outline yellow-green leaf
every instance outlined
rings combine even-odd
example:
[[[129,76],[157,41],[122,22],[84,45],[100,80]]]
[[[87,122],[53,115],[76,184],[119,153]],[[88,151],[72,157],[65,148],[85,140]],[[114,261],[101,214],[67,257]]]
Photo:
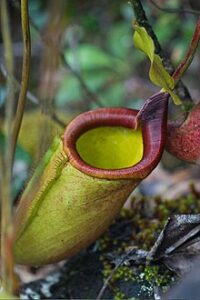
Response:
[[[175,92],[173,92],[175,86],[173,77],[167,72],[159,55],[155,54],[155,47],[154,42],[150,36],[148,34],[145,28],[137,25],[134,25],[135,32],[133,38],[134,43],[136,47],[146,54],[149,57],[151,64],[149,72],[149,77],[152,82],[156,85],[160,87],[165,91],[169,93],[175,104],[177,105],[181,104],[181,100]]]
[[[152,62],[150,67],[149,76],[152,82],[158,86],[163,88],[168,91],[169,90],[173,90],[174,88],[174,81],[172,77],[171,77],[163,66],[161,58],[158,55],[154,54],[154,58]]]
[[[175,92],[171,91],[169,93],[175,104],[178,105],[182,104],[182,101],[181,100]]]
[[[153,61],[153,59],[155,48],[154,43],[150,36],[147,33],[144,27],[141,27],[137,25],[134,25],[135,31],[133,38],[133,39],[135,46],[143,52],[149,57],[150,61]]]

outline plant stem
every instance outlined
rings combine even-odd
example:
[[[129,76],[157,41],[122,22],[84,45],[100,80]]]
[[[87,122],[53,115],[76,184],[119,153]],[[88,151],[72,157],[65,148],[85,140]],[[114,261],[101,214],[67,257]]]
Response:
[[[17,140],[21,124],[24,109],[28,83],[30,64],[30,38],[28,16],[28,0],[21,0],[21,11],[22,27],[24,47],[23,55],[22,79],[16,115],[13,129],[12,127],[12,123],[14,100],[14,93],[13,74],[14,66],[13,61],[12,44],[11,40],[9,18],[6,0],[1,0],[1,7],[2,33],[4,43],[5,61],[8,72],[7,84],[8,90],[8,95],[6,103],[5,116],[6,116],[5,125],[6,141],[5,156],[4,154],[5,159],[3,160],[1,155],[1,167],[2,175],[1,182],[2,186],[1,191],[1,246],[2,268],[2,284],[5,291],[11,294],[15,293],[17,282],[14,273],[13,240],[12,206],[11,197],[11,177]]]
[[[137,0],[131,0],[129,1],[133,8],[135,15],[137,21],[140,26],[144,27],[150,36],[153,40],[155,45],[155,52],[161,56],[161,53],[163,58],[163,52],[160,44],[157,37],[150,24],[142,5],[141,1]],[[172,66],[165,66],[168,67],[172,70]]]
[[[12,161],[14,161],[14,157],[16,145],[21,125],[24,110],[27,91],[28,87],[29,75],[30,68],[31,48],[30,34],[29,23],[28,2],[28,0],[21,0],[21,20],[22,24],[23,44],[24,44],[23,51],[23,62],[22,71],[21,88],[18,100],[16,115],[14,123],[12,138],[12,145],[11,149],[12,153]]]
[[[6,138],[5,143],[5,147],[1,155],[1,191],[1,249],[2,265],[1,269],[2,279],[2,285],[6,291],[12,294],[15,288],[14,261],[12,251],[13,237],[12,212],[11,189],[12,161],[11,146],[12,142],[12,138],[11,134],[12,130],[12,124],[14,104],[14,94],[15,96],[14,86],[11,77],[13,75],[14,67],[14,63],[13,56],[11,35],[10,30],[10,23],[8,11],[7,4],[6,0],[1,0],[1,16],[2,34],[4,47],[4,51],[5,63],[8,70],[9,75],[11,75],[7,77],[7,99],[5,105],[5,134]]]
[[[181,62],[175,71],[172,76],[174,79],[175,85],[179,82],[180,78],[182,78],[183,75],[191,63],[193,59],[198,46],[199,41],[200,37],[200,16],[197,21],[196,27],[194,32],[192,40],[187,53],[186,54],[185,59],[181,61]],[[147,107],[152,107],[152,105],[154,101],[154,97],[147,99],[137,115],[137,119],[140,120],[141,120],[142,117],[147,110]],[[136,123],[136,128],[137,128],[139,123],[140,122]],[[163,91],[163,90],[164,89],[160,90]]]
[[[165,55],[159,42],[157,37],[152,28],[144,10],[142,4],[140,0],[129,0],[130,4],[131,4],[134,11],[135,15],[137,21],[140,26],[144,27],[153,40],[155,45],[155,53],[159,55],[163,61],[163,63],[167,71],[171,74],[174,72],[174,68],[167,57]],[[187,88],[182,82],[183,81],[179,81],[178,86],[177,84],[176,91],[177,93],[181,99],[186,100],[192,101],[191,98],[190,94]]]
[[[172,76],[174,79],[176,85],[177,83],[183,75],[190,65],[193,59],[198,46],[199,41],[200,37],[200,16],[197,21],[196,27],[194,32],[192,40],[188,51],[185,57],[185,58],[179,65],[176,69]]]
[[[14,87],[12,79],[14,68],[13,54],[11,37],[10,30],[10,22],[8,13],[7,4],[5,0],[1,1],[1,16],[2,34],[4,46],[4,54],[6,67],[8,71],[8,75],[6,79],[7,83],[7,99],[5,105],[5,134],[6,138],[5,153],[5,163],[6,167],[4,171],[7,171],[7,173],[11,171],[10,162],[10,156],[9,152],[11,141],[12,120],[13,116],[14,100]]]

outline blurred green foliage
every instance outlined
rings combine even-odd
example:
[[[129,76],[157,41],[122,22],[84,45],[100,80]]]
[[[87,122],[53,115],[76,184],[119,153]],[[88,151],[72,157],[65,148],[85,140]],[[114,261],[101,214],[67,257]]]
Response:
[[[62,50],[66,58],[72,69],[82,77],[89,89],[97,94],[103,106],[126,106],[133,107],[133,101],[141,97],[141,93],[136,89],[134,93],[134,86],[127,91],[127,83],[130,79],[134,81],[137,76],[148,81],[148,68],[146,58],[133,47],[132,40],[132,22],[134,18],[134,14],[130,5],[125,1],[112,1],[110,2],[102,1],[100,6],[96,1],[86,1],[82,2],[78,0],[66,3],[66,8],[65,17],[67,20],[67,24],[63,31],[62,40]],[[144,2],[144,7],[162,46],[167,54],[176,65],[185,52],[193,30],[195,21],[195,17],[191,15],[171,14],[160,11],[153,6],[150,2]],[[61,67],[65,69],[62,73],[55,98],[55,105],[62,108],[79,110],[83,109],[82,103],[89,100],[85,98],[85,93],[80,82],[74,74],[65,66],[61,62]],[[30,14],[32,19],[42,33],[48,21],[48,17],[50,13],[49,8],[48,1],[30,0]],[[183,5],[181,0],[162,2],[168,7],[181,8]],[[35,35],[33,29],[34,43],[38,43],[39,36]],[[96,107],[92,101],[89,104],[90,108]],[[152,92],[152,88],[150,83],[149,92],[149,96]]]
[[[89,90],[96,93],[103,106],[125,106],[134,107],[134,101],[151,95],[155,89],[148,81],[148,63],[146,57],[133,47],[132,38],[133,33],[132,24],[134,18],[134,14],[130,5],[125,1],[101,1],[101,4],[95,1],[88,0],[83,2],[79,0],[62,2],[67,4],[65,4],[64,16],[66,24],[63,29],[60,48],[72,69],[81,76]],[[166,54],[176,66],[184,54],[190,41],[195,24],[195,16],[190,14],[170,13],[158,10],[151,2],[143,1],[144,8],[156,34]],[[97,106],[85,96],[85,92],[82,85],[76,75],[66,66],[61,61],[59,70],[60,74],[57,91],[54,97],[55,98],[54,105],[63,109],[69,110],[82,111],[85,107],[93,108]],[[39,65],[34,63],[41,60],[41,50],[44,46],[41,38],[48,23],[49,17],[51,13],[50,1],[34,0],[29,0],[31,23],[32,42],[32,48],[36,49],[33,55],[30,89],[34,89],[38,86],[39,74],[38,69]],[[185,2],[178,0],[161,1],[162,6],[179,9],[184,8],[189,8]],[[135,87],[135,82],[139,78],[141,81],[141,88]],[[147,87],[142,96],[142,80]],[[88,105],[81,105],[88,101]],[[21,35],[17,37],[21,40]],[[20,23],[15,25],[19,27]],[[34,27],[37,27],[38,33]],[[2,96],[4,91],[2,88]]]

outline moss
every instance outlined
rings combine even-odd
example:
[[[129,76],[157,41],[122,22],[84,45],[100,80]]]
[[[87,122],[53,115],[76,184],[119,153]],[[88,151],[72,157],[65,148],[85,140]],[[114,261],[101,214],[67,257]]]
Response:
[[[115,294],[114,300],[121,300],[126,298],[126,295],[120,291],[116,291]]]
[[[119,267],[116,271],[113,276],[113,281],[120,279],[123,279],[124,281],[135,280],[136,277],[135,276],[133,271],[130,267],[126,266],[123,266]]]
[[[98,248],[101,253],[101,260],[103,264],[103,274],[105,279],[109,276],[115,266],[107,254],[110,253],[120,258],[127,250],[130,246],[149,251],[154,244],[168,217],[174,214],[193,214],[200,213],[200,198],[194,186],[191,185],[188,195],[177,199],[171,199],[163,200],[160,196],[153,199],[140,198],[142,199],[132,199],[131,209],[123,209],[119,217],[118,218],[104,235],[98,242]],[[164,265],[142,265],[138,266],[134,265],[124,265],[122,264],[114,273],[110,282],[111,287],[115,290],[120,282],[134,281],[139,283],[141,287],[141,293],[147,295],[149,298],[153,290],[153,286],[158,286],[163,292],[167,290],[170,285],[176,280],[176,275],[165,267]],[[118,288],[115,294],[116,295],[115,299],[123,299],[128,297],[122,293]]]
[[[159,287],[168,286],[173,280],[174,282],[174,278],[172,275],[173,273],[167,269],[162,266],[157,265],[153,265],[151,266],[145,266],[144,269],[144,279],[150,283],[151,285],[155,285]]]

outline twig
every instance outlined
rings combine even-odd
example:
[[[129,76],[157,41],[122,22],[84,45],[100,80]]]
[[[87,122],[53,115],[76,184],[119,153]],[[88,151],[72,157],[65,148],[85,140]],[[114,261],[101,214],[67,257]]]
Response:
[[[26,97],[28,86],[30,68],[31,48],[30,33],[29,22],[28,1],[29,0],[21,0],[21,20],[22,24],[23,42],[24,45],[23,50],[23,60],[22,73],[21,88],[19,96],[17,108],[16,115],[14,123],[12,138],[12,145],[11,149],[12,153],[12,161],[14,161],[14,157],[16,145],[21,125],[24,110]]]
[[[62,121],[57,115],[57,114],[53,112],[49,117],[59,125],[64,128],[68,125]]]
[[[100,300],[102,298],[103,294],[105,291],[109,283],[117,269],[121,266],[126,259],[131,253],[131,252],[136,249],[130,249],[122,258],[116,265],[114,269],[112,270],[110,274],[105,281],[103,285],[96,298],[96,300]]]
[[[20,84],[16,78],[15,78],[13,74],[10,74],[6,68],[3,64],[0,64],[0,70],[5,79],[9,79],[11,82],[12,80],[13,88],[16,92],[20,91],[21,86],[20,85]],[[39,105],[39,100],[37,98],[32,92],[28,91],[27,92],[27,99],[28,99],[33,103]]]
[[[137,21],[140,26],[144,27],[153,40],[154,42],[155,48],[155,52],[160,55],[163,59],[163,64],[164,62],[165,66],[169,72],[172,72],[173,68],[173,67],[169,62],[164,55],[162,48],[155,33],[154,32],[151,26],[144,10],[140,0],[131,0],[129,1],[134,11],[135,15]]]
[[[191,9],[176,9],[168,7],[162,7],[158,5],[155,1],[151,0],[149,0],[156,8],[164,12],[169,13],[180,13],[193,14],[200,15],[200,11]]]
[[[81,85],[84,92],[88,99],[92,102],[96,104],[100,107],[102,107],[102,104],[100,100],[94,92],[90,89],[88,87],[85,81],[81,75],[74,69],[72,67],[69,63],[65,57],[63,52],[60,52],[60,57],[62,62],[70,71],[78,80]]]
[[[174,68],[167,57],[166,57],[158,40],[158,39],[151,26],[144,10],[140,0],[129,0],[129,2],[132,6],[135,14],[136,19],[139,25],[145,28],[150,36],[151,36],[154,42],[155,46],[155,53],[156,53],[162,58],[163,62],[164,65],[167,71],[171,74],[174,72]],[[191,101],[191,97],[189,92],[187,88],[182,82],[183,81],[179,81],[178,85],[176,90],[181,99],[185,99]]]

